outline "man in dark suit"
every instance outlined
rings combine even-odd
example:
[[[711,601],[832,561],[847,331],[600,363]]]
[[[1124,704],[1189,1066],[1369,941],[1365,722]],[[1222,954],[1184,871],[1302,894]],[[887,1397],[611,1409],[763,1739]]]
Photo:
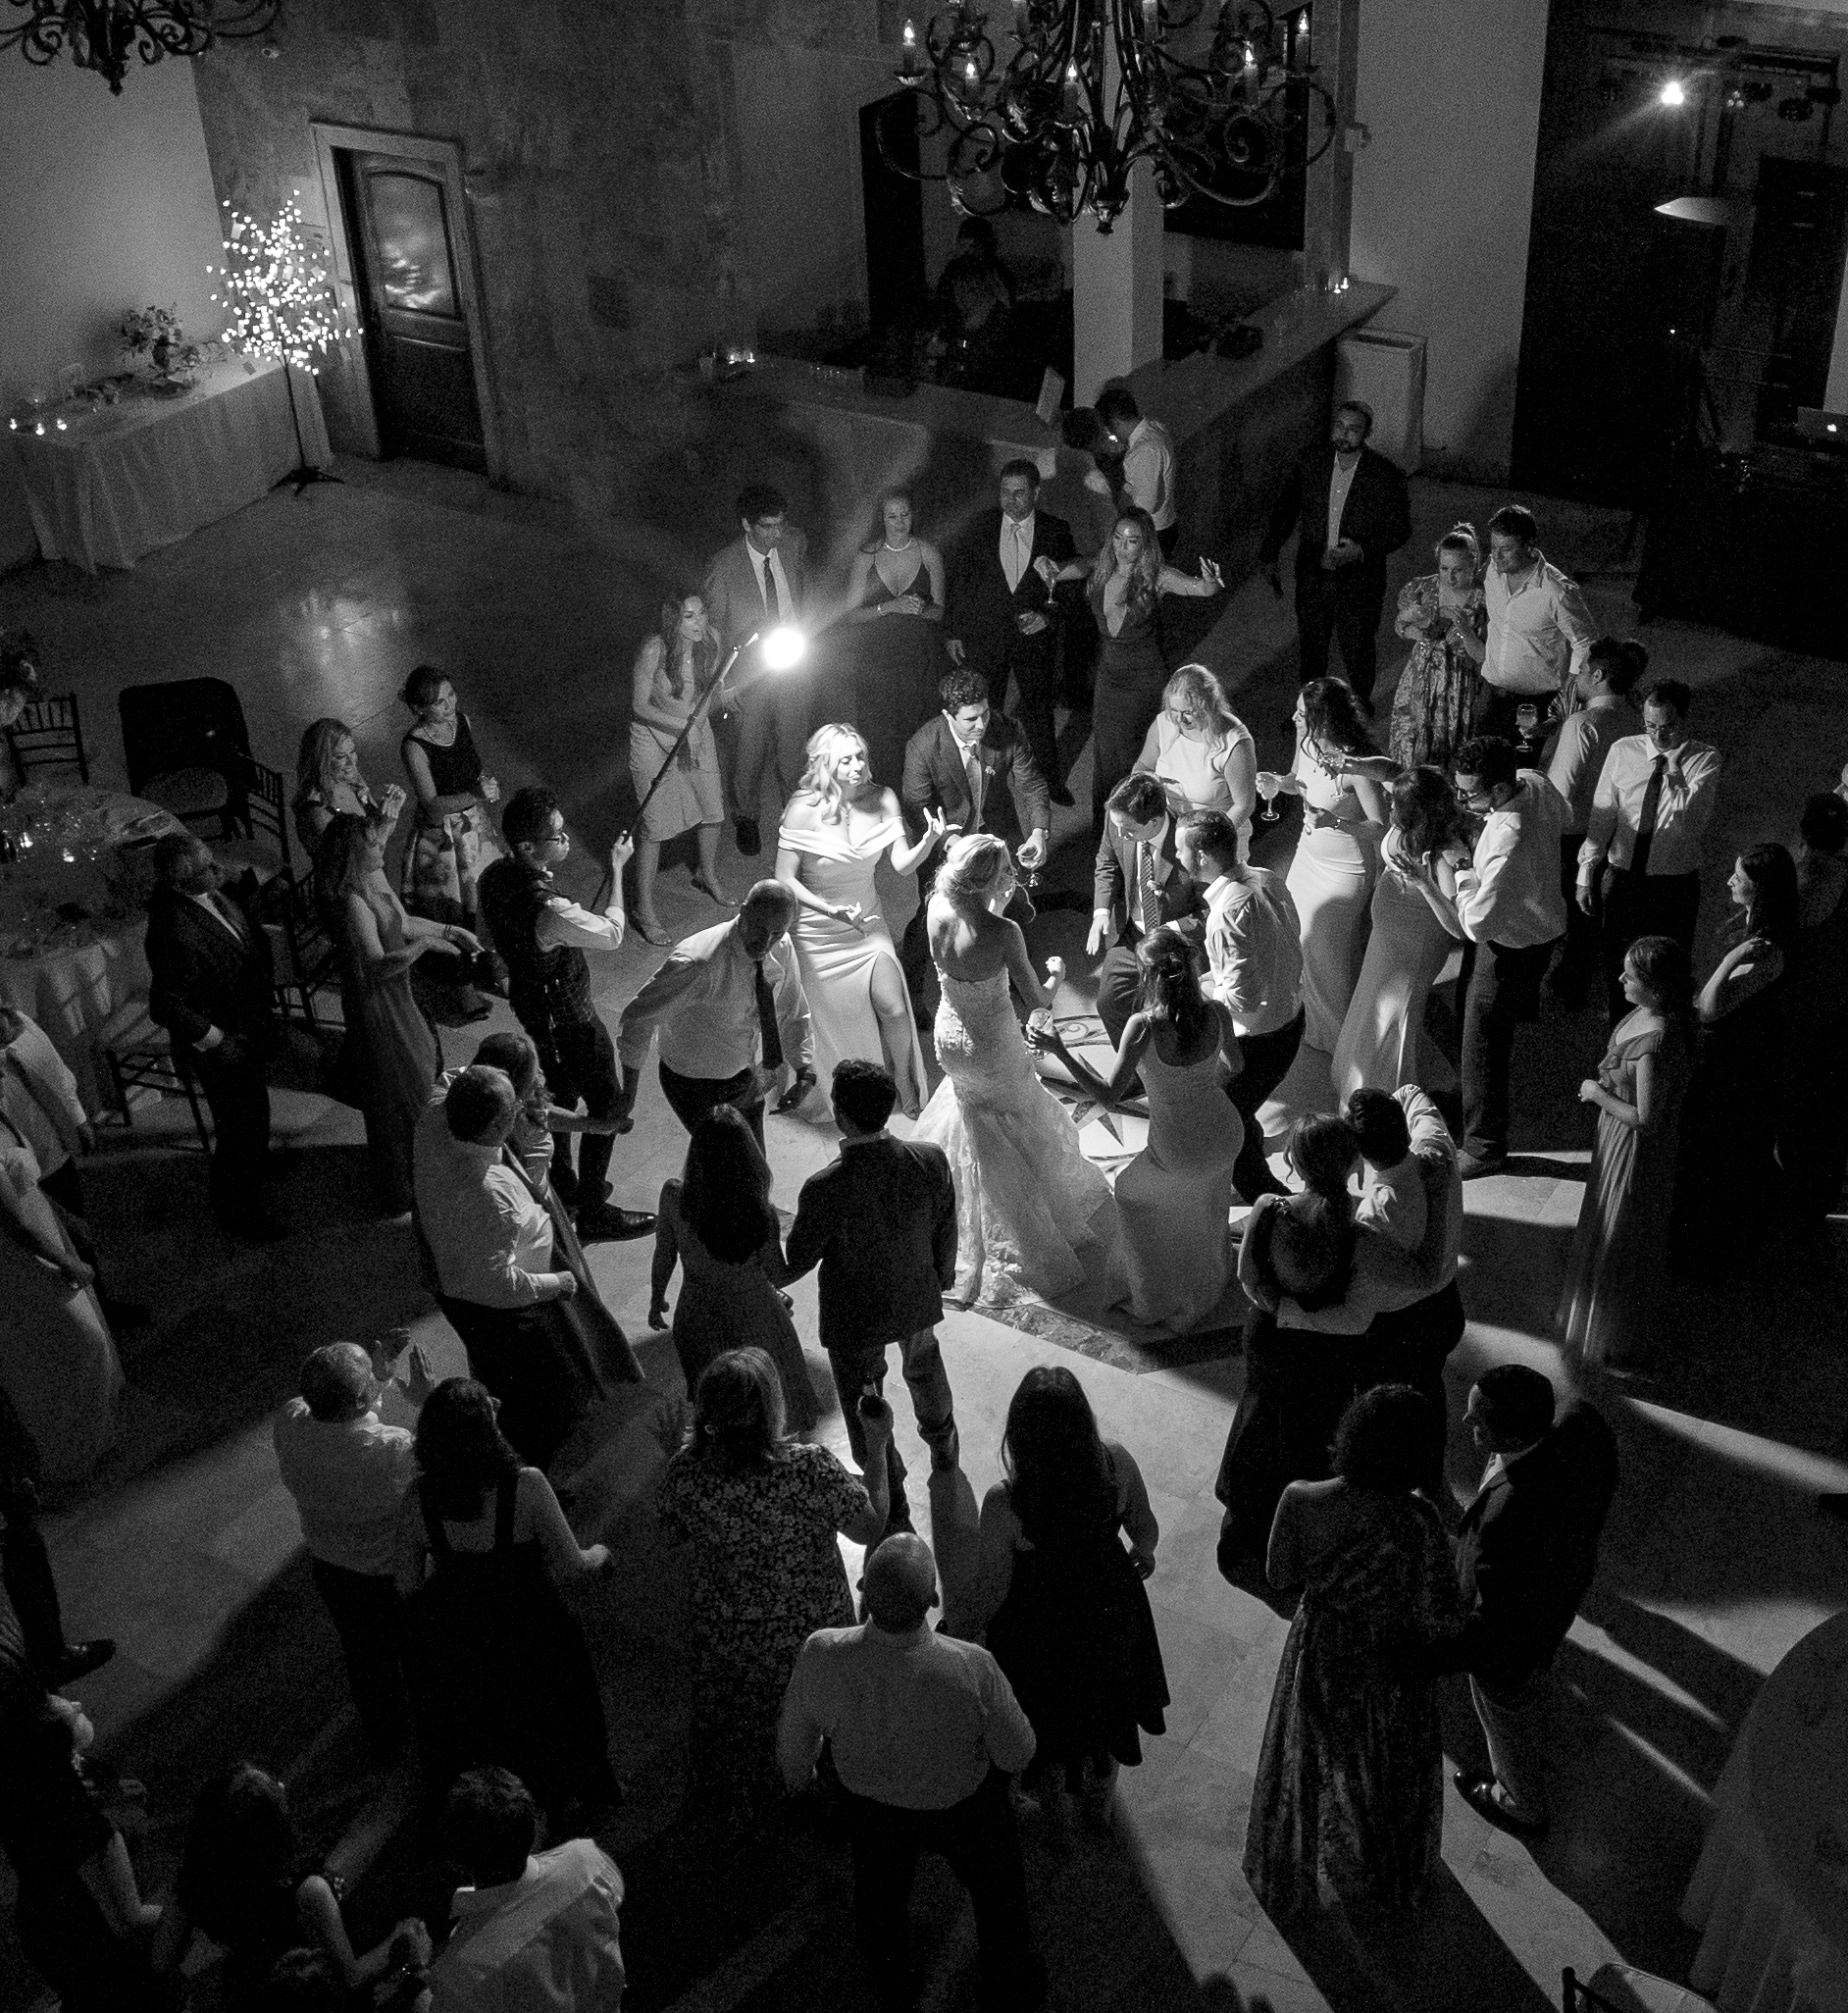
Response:
[[[1017,715],[1052,801],[1065,805],[1073,801],[1060,777],[1054,724],[1057,696],[1056,659],[1061,622],[1061,607],[1035,565],[1043,557],[1062,565],[1077,555],[1067,521],[1036,506],[1041,476],[1033,460],[1021,458],[1005,462],[1000,474],[1000,509],[981,513],[957,542],[950,554],[947,598],[947,645],[953,660],[981,672],[1005,703],[1010,675],[1018,682]]]
[[[1151,774],[1132,774],[1117,785],[1107,800],[1104,834],[1096,856],[1092,927],[1086,945],[1088,956],[1106,951],[1099,981],[1098,1013],[1112,1046],[1120,1044],[1125,1025],[1135,1010],[1141,983],[1136,948],[1142,937],[1160,924],[1194,922],[1204,913],[1198,886],[1178,857],[1175,826],[1163,784]]]
[[[1358,695],[1370,699],[1375,678],[1377,635],[1386,590],[1386,559],[1412,536],[1406,478],[1393,461],[1364,444],[1373,420],[1365,403],[1352,399],[1336,409],[1329,442],[1307,454],[1281,490],[1258,554],[1276,593],[1282,593],[1277,560],[1293,529],[1299,532],[1295,563],[1295,597],[1303,683],[1327,673],[1331,638],[1338,642],[1345,673]]]
[[[1546,1675],[1595,1573],[1598,1542],[1617,1483],[1617,1456],[1610,1426],[1591,1405],[1574,1400],[1556,1417],[1554,1388],[1542,1373],[1522,1364],[1502,1364],[1485,1370],[1470,1392],[1465,1419],[1488,1463],[1479,1490],[1463,1516],[1457,1541],[1458,1572],[1469,1613],[1463,1631],[1439,1650],[1442,1668],[1465,1670],[1491,1760],[1492,1774],[1458,1774],[1459,1792],[1492,1824],[1518,1836],[1538,1836],[1547,1824],[1543,1759]]]
[[[237,1236],[268,1240],[285,1233],[265,1209],[263,1197],[271,1119],[267,1070],[278,1048],[268,937],[223,888],[223,875],[205,843],[189,833],[167,835],[152,850],[156,886],[149,902],[146,954],[151,973],[149,1011],[198,1077],[213,1114],[215,1137],[209,1178],[212,1207],[222,1224]]]
[[[994,834],[1009,846],[1023,869],[1043,865],[1049,850],[1051,800],[1046,782],[1019,725],[991,706],[991,686],[981,671],[964,667],[946,674],[940,684],[941,713],[913,734],[906,746],[900,789],[900,804],[908,825],[922,828],[928,811],[942,812],[949,837],[979,832]],[[900,959],[919,1018],[924,1018],[930,968],[925,906],[944,851],[940,845],[918,867],[919,903],[902,936]],[[1023,892],[1017,890],[1009,913],[1024,926],[1036,912]]]
[[[759,817],[766,769],[777,787],[779,808],[803,774],[809,699],[808,680],[802,671],[766,672],[756,646],[741,654],[720,696],[719,743],[728,767],[730,795],[741,853],[753,857],[761,852]],[[736,506],[743,536],[713,557],[699,592],[719,639],[722,661],[749,638],[781,626],[803,627],[807,600],[804,535],[787,523],[787,502],[781,491],[768,485],[751,485],[740,493]]]
[[[864,1472],[869,1453],[855,1399],[883,1386],[889,1347],[898,1344],[921,1436],[931,1448],[933,1472],[949,1472],[957,1467],[958,1443],[950,1391],[936,1333],[944,1291],[953,1284],[957,1243],[955,1196],[947,1157],[937,1145],[896,1139],[884,1129],[898,1099],[895,1081],[885,1068],[864,1059],[848,1058],[836,1065],[832,1081],[833,1108],[843,1136],[841,1158],[805,1182],[787,1245],[791,1277],[820,1265],[820,1337],[829,1357],[855,1460]],[[906,1470],[894,1441],[887,1439],[890,1514],[886,1532],[913,1527],[904,1488]]]

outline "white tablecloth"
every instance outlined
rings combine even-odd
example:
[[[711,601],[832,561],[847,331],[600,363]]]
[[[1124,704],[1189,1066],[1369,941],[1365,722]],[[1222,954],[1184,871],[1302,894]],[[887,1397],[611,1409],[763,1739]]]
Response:
[[[1690,1981],[1725,2013],[1841,2013],[1848,2005],[1848,1613],[1821,1625],[1792,1649],[1762,1686],[1720,1779],[1710,1834],[1681,1906],[1683,1920],[1704,1934]]]
[[[47,559],[63,557],[90,572],[102,565],[128,569],[146,551],[169,544],[263,496],[299,464],[282,365],[231,357],[209,364],[192,389],[170,398],[135,392],[113,406],[68,417],[66,432],[11,433],[40,548]],[[291,372],[306,460],[325,466],[332,458],[314,378],[304,370]]]

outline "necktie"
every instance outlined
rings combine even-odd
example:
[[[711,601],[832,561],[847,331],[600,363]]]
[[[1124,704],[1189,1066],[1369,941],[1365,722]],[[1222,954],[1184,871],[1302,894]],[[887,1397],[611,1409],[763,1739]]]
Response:
[[[1631,871],[1639,875],[1646,874],[1658,822],[1660,800],[1667,765],[1667,757],[1659,754],[1654,760],[1640,807],[1636,840],[1632,851]]]
[[[1144,935],[1157,926],[1160,919],[1160,895],[1155,873],[1155,853],[1154,846],[1147,842],[1138,842],[1139,859],[1139,886],[1140,927]]]
[[[767,554],[763,556],[762,567],[764,602],[767,619],[773,623],[779,621],[781,616],[780,600],[773,571],[771,556]]]
[[[1031,555],[1025,525],[1014,521],[1011,525],[1012,541],[1008,572],[1010,591],[1017,591],[1028,570]]]
[[[961,746],[961,755],[971,801],[971,831],[980,829],[982,815],[985,781],[977,746],[965,744]]]
[[[754,961],[754,993],[762,1044],[762,1063],[766,1070],[776,1070],[782,1066],[785,1058],[778,1024],[773,988],[765,970],[763,960]]]

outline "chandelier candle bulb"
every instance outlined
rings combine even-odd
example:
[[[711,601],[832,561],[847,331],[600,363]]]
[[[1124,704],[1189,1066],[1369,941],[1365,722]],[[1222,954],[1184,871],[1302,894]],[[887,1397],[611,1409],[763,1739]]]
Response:
[[[921,67],[917,43],[917,31],[914,22],[906,19],[901,31],[901,77],[914,77],[920,74]]]
[[[1310,23],[1309,11],[1305,10],[1297,17],[1296,67],[1300,72],[1308,72],[1311,67]]]

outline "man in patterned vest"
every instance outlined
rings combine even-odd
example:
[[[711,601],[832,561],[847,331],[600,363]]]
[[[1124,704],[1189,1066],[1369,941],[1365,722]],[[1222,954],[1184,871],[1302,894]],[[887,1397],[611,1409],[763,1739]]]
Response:
[[[568,1134],[555,1134],[551,1183],[572,1212],[582,1241],[630,1239],[653,1233],[654,1214],[609,1207],[608,1171],[619,1115],[619,1078],[613,1042],[592,1001],[587,951],[611,952],[621,946],[626,928],[621,876],[634,843],[620,838],[610,854],[612,901],[597,916],[556,891],[553,874],[569,853],[570,841],[556,797],[543,787],[517,791],[504,809],[501,824],[508,856],[490,863],[480,879],[482,920],[509,970],[509,1000],[524,1029],[535,1043],[551,1097],[566,1108],[581,1102],[604,1130],[584,1132],[574,1170]]]

